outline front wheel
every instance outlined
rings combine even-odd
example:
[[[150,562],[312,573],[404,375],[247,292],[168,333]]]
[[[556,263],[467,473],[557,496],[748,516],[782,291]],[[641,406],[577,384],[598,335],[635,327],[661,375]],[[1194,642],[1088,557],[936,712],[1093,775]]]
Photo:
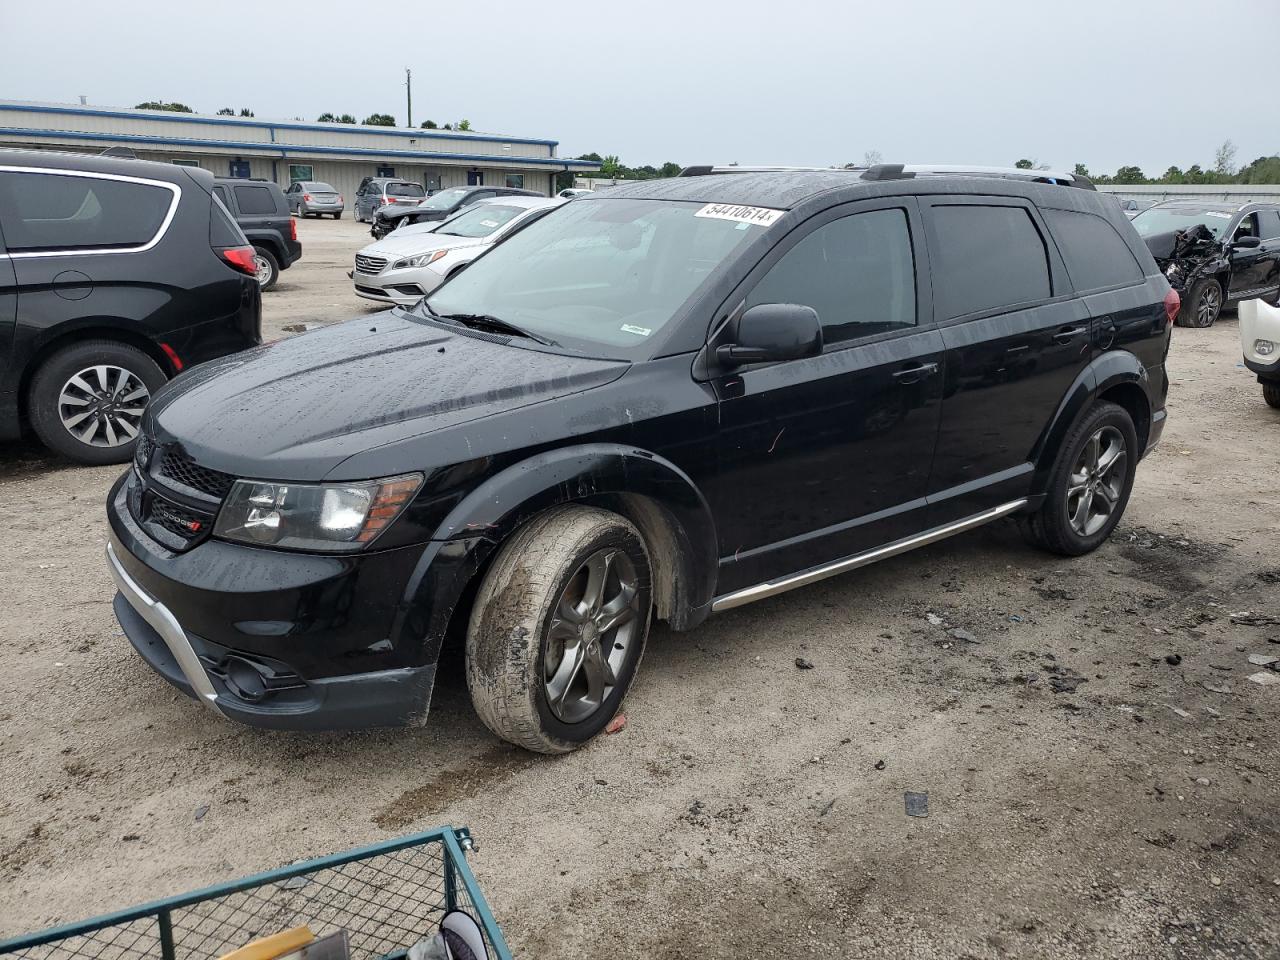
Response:
[[[496,736],[535,752],[553,754],[570,752],[596,736],[615,715],[638,667],[647,637],[651,600],[650,566],[646,548],[636,528],[623,517],[597,508],[570,506],[552,509],[529,522],[504,545],[482,583],[472,608],[466,646],[466,673],[473,704],[482,721]]]
[[[152,395],[166,380],[166,375],[150,357],[133,346],[110,341],[96,340],[74,344],[58,351],[42,364],[32,382],[28,397],[29,418],[35,433],[48,448],[80,463],[99,465],[127,462],[133,454],[144,410]]]
[[[1280,383],[1262,383],[1264,398],[1267,404],[1273,408],[1280,409]]]
[[[1223,304],[1223,291],[1218,281],[1212,278],[1205,278],[1196,282],[1178,314],[1176,321],[1178,326],[1206,328],[1213,326],[1220,314]]]
[[[1129,413],[1117,404],[1102,401],[1093,405],[1072,428],[1060,449],[1052,471],[1045,501],[1037,512],[1021,518],[1022,529],[1030,542],[1046,550],[1068,556],[1078,556],[1092,551],[1105,541],[1122,517],[1131,493],[1139,454],[1135,427]]]

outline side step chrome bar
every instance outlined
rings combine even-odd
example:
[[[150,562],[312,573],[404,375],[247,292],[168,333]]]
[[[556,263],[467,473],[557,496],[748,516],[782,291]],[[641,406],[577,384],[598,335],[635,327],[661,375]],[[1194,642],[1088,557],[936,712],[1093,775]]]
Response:
[[[712,602],[712,612],[720,612],[773,596],[853,570],[972,529],[1015,512],[1028,504],[1024,497],[972,516],[877,548],[779,579],[751,586],[717,598]]]

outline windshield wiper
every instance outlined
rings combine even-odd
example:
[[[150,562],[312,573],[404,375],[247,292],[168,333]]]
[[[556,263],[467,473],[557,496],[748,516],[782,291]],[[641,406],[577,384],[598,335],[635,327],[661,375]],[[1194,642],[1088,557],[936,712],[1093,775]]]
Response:
[[[540,344],[559,347],[559,343],[551,339],[540,336],[507,321],[492,315],[481,314],[456,313],[452,314],[439,315],[441,319],[452,321],[474,329],[486,330],[493,332],[506,333],[530,339]]]

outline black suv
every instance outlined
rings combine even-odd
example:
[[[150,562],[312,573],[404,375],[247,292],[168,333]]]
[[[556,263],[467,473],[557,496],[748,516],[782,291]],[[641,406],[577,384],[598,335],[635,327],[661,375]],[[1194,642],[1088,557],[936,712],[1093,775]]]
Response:
[[[1039,173],[935,174],[894,165],[855,171],[711,173],[625,186],[566,204],[504,241],[414,306],[329,327],[206,368],[158,396],[145,418],[146,444],[109,494],[109,562],[120,590],[114,610],[137,651],[165,678],[222,716],[274,728],[423,723],[446,635],[465,637],[466,678],[478,713],[497,735],[538,752],[566,752],[597,734],[615,713],[640,661],[652,615],[683,631],[708,617],[1012,515],[1036,544],[1065,555],[1086,554],[1107,538],[1126,507],[1138,463],[1164,429],[1168,330],[1179,301],[1116,204],[1083,179]]]
[[[371,234],[376,238],[380,239],[401,225],[444,220],[459,211],[477,202],[501,196],[543,196],[535,191],[514,188],[478,186],[451,188],[440,191],[415,206],[389,205],[378,208],[372,218]]]
[[[297,226],[283,192],[277,184],[268,180],[235,178],[215,178],[214,191],[234,217],[255,251],[255,273],[261,288],[266,291],[275,285],[281,272],[301,258],[302,246],[297,237]]]
[[[260,344],[260,295],[254,277],[253,248],[212,194],[213,177],[200,169],[124,159],[35,151],[0,150],[0,440],[16,439],[28,425],[49,448],[80,462],[96,464],[125,462],[131,457],[148,398],[169,378],[192,365]]]
[[[1189,200],[1164,201],[1141,212],[1131,221],[1148,246],[1163,272],[1183,302],[1177,321],[1178,326],[1207,327],[1214,325],[1224,306],[1254,298],[1273,298],[1280,292],[1280,204],[1270,203],[1231,204]]]

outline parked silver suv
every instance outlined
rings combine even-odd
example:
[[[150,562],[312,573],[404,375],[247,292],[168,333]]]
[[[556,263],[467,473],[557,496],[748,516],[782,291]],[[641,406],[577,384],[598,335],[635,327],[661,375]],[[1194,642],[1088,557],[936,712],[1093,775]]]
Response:
[[[427,196],[425,188],[420,184],[394,178],[370,178],[362,184],[355,198],[354,207],[355,220],[362,222],[371,222],[374,214],[379,209],[388,205],[416,205]]]

